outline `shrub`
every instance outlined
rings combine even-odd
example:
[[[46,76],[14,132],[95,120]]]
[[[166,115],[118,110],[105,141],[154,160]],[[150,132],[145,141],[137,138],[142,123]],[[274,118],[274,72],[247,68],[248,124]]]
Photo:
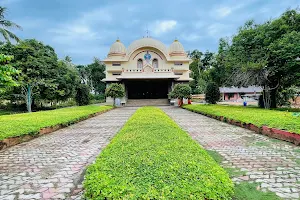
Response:
[[[169,97],[172,98],[176,98],[180,99],[180,106],[182,106],[183,98],[191,98],[191,87],[187,84],[176,84],[172,92],[169,93]]]
[[[112,97],[113,99],[113,105],[115,105],[115,99],[118,97],[124,97],[125,95],[125,90],[123,86],[123,85],[116,83],[112,83],[112,85],[111,83],[107,89],[106,89],[105,93],[106,97]]]
[[[299,118],[294,113],[290,112],[286,112],[274,110],[270,110],[258,108],[250,107],[235,106],[213,105],[201,105],[185,105],[184,108],[193,111],[216,116],[221,116],[239,121],[245,123],[250,123],[259,127],[265,125],[271,128],[275,128],[285,130],[296,133],[300,134],[300,122]]]
[[[211,104],[216,104],[220,99],[220,91],[218,85],[215,83],[211,82],[210,84],[209,82],[206,88],[205,94],[205,98],[206,102],[210,103]]]
[[[162,111],[158,108],[148,107],[143,107],[138,110],[129,120],[122,129],[113,139],[109,145],[104,149],[94,163],[88,167],[84,182],[85,196],[88,199],[229,199],[233,193],[233,184],[228,175],[207,153],[207,152]]]
[[[84,105],[88,105],[90,100],[90,89],[88,85],[84,84],[80,84],[77,88],[76,90],[76,94],[75,99],[78,105],[80,106]]]

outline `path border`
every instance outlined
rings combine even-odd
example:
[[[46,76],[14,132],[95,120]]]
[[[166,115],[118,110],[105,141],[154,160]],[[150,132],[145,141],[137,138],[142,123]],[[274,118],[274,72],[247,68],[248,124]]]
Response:
[[[285,141],[290,142],[298,146],[300,146],[300,134],[295,133],[284,130],[269,127],[265,125],[264,125],[260,127],[253,124],[249,123],[242,122],[228,117],[214,115],[212,114],[208,114],[204,112],[194,110],[187,108],[183,108],[182,106],[182,108],[192,112],[206,116],[223,122],[251,130],[259,134],[265,135],[269,137]]]
[[[79,118],[65,123],[61,123],[53,126],[44,127],[39,130],[38,132],[25,134],[20,136],[7,138],[0,141],[0,151],[24,142],[26,142],[39,137],[43,135],[51,133],[63,128],[64,128],[82,121],[86,120],[104,113],[112,110],[116,108],[112,107],[113,108],[101,111],[85,116]]]

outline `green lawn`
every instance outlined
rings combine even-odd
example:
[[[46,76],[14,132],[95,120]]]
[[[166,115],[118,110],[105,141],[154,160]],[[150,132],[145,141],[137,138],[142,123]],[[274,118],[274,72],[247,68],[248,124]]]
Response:
[[[79,119],[98,112],[107,110],[113,108],[110,106],[103,106],[90,105],[86,106],[81,106],[66,108],[59,109],[48,111],[44,111],[29,113],[18,114],[8,115],[4,115],[0,116],[0,140],[7,138],[23,135],[30,134],[34,134],[38,132],[41,128],[53,126],[59,124],[66,124],[74,122]]]
[[[203,105],[197,104],[199,105],[184,105],[184,108],[191,110],[198,111],[203,113],[226,117],[243,122],[247,123],[251,123],[255,125],[260,127],[263,125],[267,125],[268,127],[281,129],[286,130],[300,134],[300,117],[295,115],[294,117],[292,112],[286,112],[274,110],[269,110],[258,108],[246,107],[236,106],[214,105]]]
[[[225,170],[219,166],[197,142],[196,142],[160,109],[152,107],[144,107],[139,109],[135,113],[111,142],[101,153],[94,164],[88,167],[84,182],[85,196],[88,199],[195,199],[231,199],[233,192],[233,184]]]

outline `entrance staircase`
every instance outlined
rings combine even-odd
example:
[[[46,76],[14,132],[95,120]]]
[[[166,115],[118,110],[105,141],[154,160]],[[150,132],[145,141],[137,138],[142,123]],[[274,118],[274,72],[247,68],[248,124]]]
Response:
[[[131,107],[150,106],[166,106],[170,105],[168,99],[128,99],[126,105],[126,106]]]

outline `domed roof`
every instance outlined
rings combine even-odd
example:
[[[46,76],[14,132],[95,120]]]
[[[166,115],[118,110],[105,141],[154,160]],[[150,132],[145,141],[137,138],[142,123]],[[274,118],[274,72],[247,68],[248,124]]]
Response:
[[[136,50],[143,47],[151,47],[155,48],[159,50],[166,56],[168,55],[166,46],[163,43],[158,40],[152,38],[146,37],[147,38],[143,38],[133,41],[128,48],[127,53],[129,55],[131,54]]]
[[[126,54],[126,48],[123,43],[121,43],[119,39],[114,43],[113,43],[108,54],[108,57],[113,56],[125,56]]]
[[[183,45],[182,45],[176,38],[172,44],[171,44],[169,48],[169,52],[170,56],[184,56],[186,55],[184,49]]]

